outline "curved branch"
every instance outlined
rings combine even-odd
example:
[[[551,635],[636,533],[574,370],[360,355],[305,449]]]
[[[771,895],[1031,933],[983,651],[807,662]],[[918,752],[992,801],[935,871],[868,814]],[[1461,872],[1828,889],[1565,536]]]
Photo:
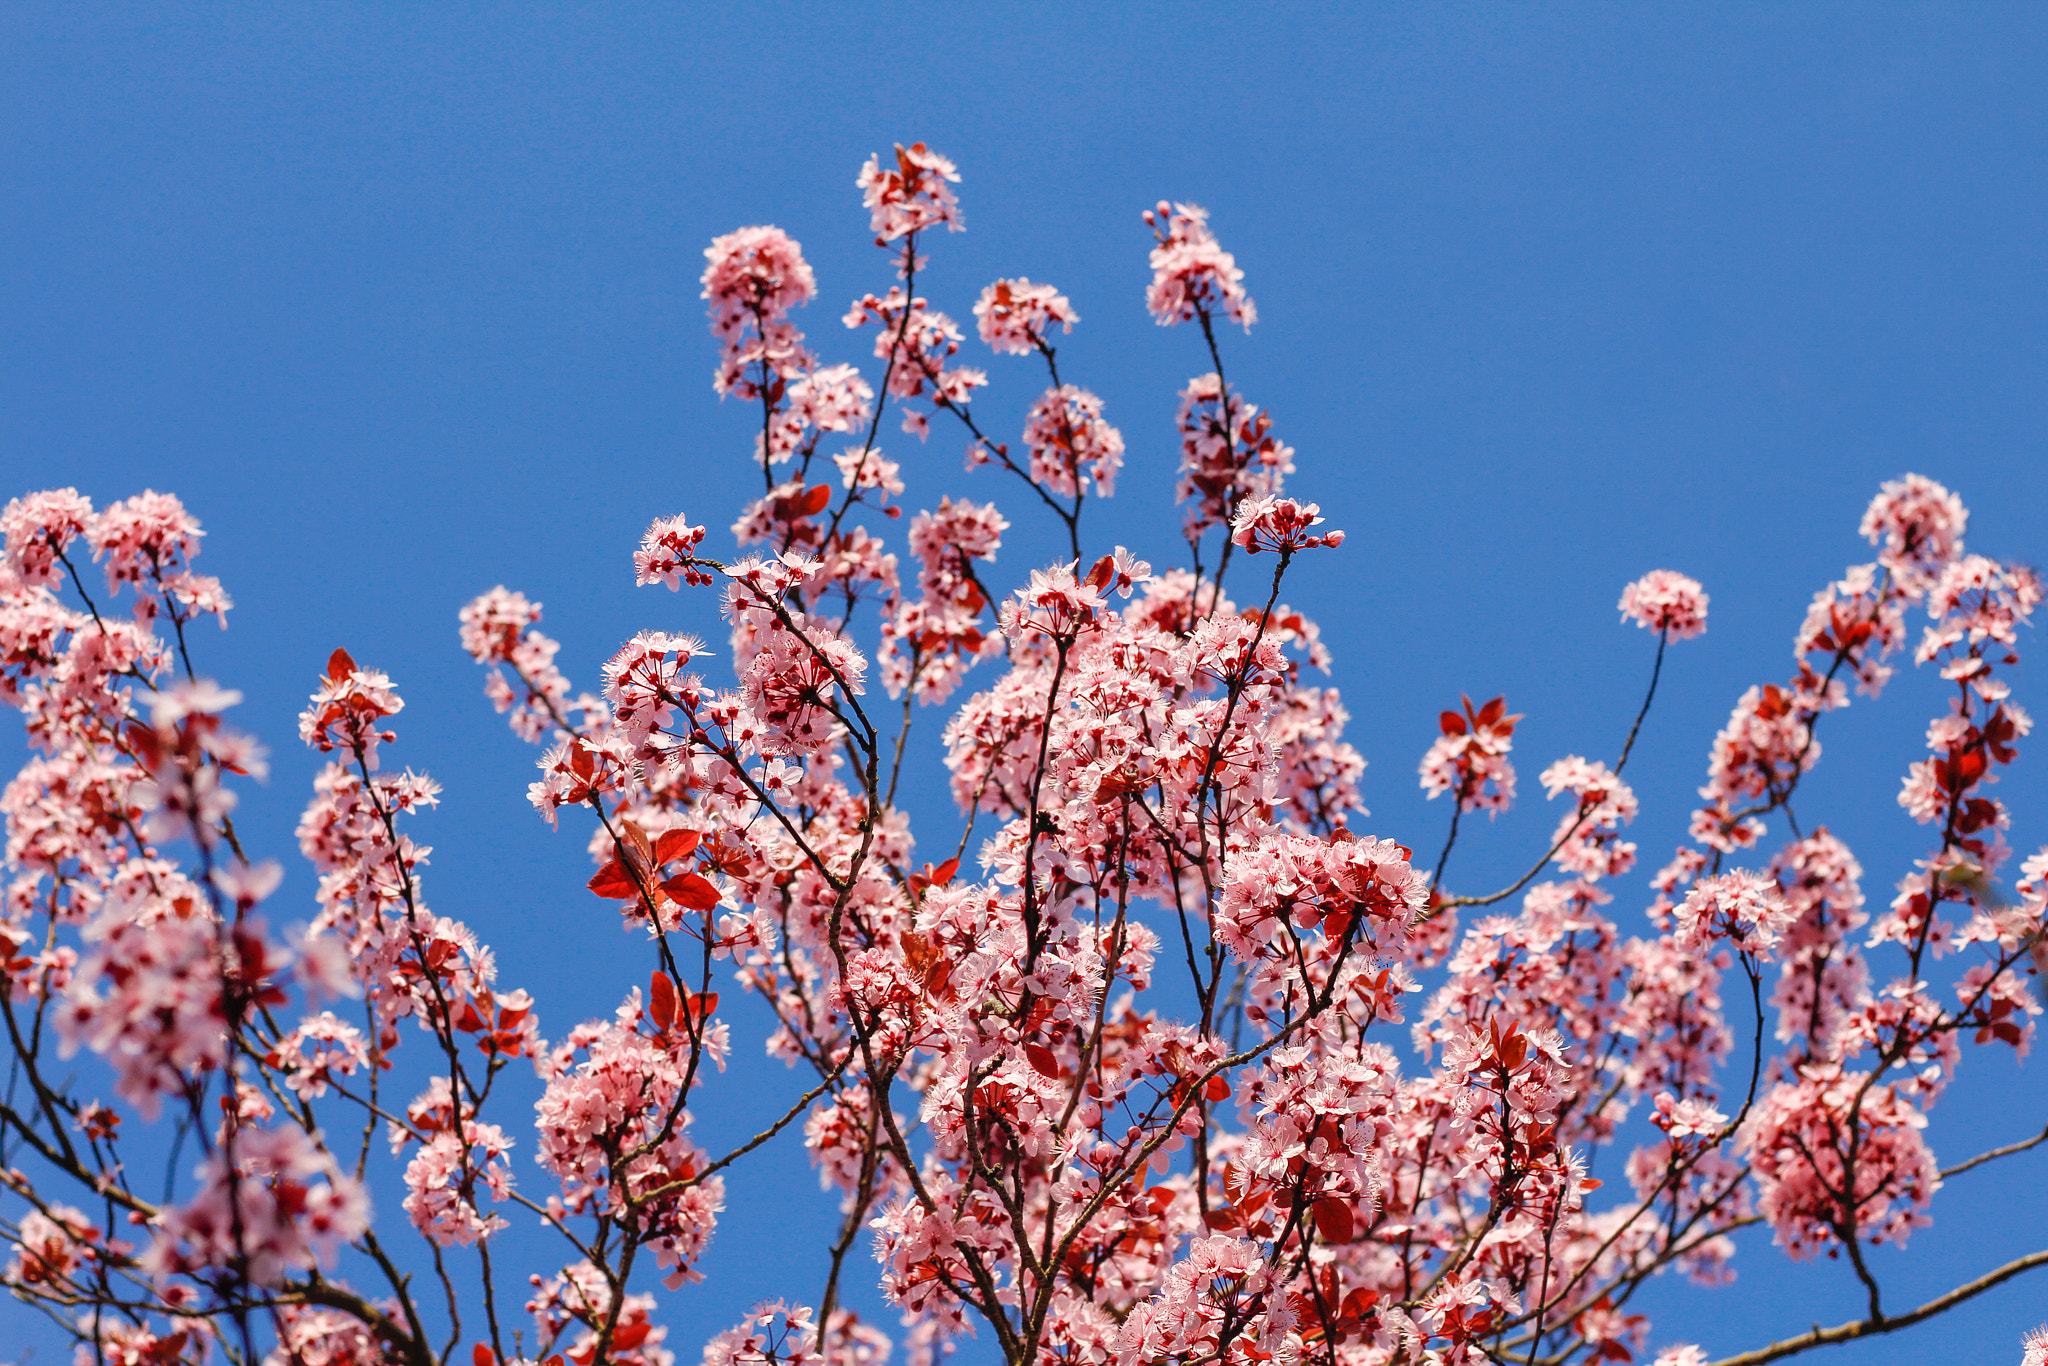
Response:
[[[1863,1319],[1825,1329],[1817,1327],[1806,1334],[1713,1362],[1710,1366],[1759,1366],[1821,1346],[1834,1345],[1904,1329],[1936,1316],[2031,1269],[2048,1264],[2048,1248],[2014,1260],[1907,1313],[1891,1317]]]

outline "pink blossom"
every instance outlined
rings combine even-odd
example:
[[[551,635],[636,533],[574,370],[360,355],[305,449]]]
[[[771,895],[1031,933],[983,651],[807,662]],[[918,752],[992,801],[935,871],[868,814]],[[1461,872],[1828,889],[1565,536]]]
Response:
[[[1723,938],[1745,953],[1768,957],[1796,915],[1770,879],[1741,870],[1697,881],[1674,913],[1680,946],[1699,950]]]
[[[863,203],[871,212],[871,228],[879,246],[930,227],[943,225],[956,232],[965,228],[951,185],[961,179],[954,164],[919,141],[907,147],[896,145],[893,167],[885,167],[878,156],[871,156],[861,170],[857,183],[863,194]]]
[[[1578,798],[1574,808],[1562,814],[1553,841],[1557,863],[1584,878],[1617,876],[1632,867],[1637,846],[1619,838],[1619,827],[1633,821],[1639,806],[1630,786],[1600,763],[1587,761],[1577,756],[1568,756],[1548,766],[1538,778],[1551,798],[1568,791]]]
[[[91,502],[72,488],[39,492],[10,500],[0,512],[0,537],[4,537],[5,561],[25,586],[59,586],[65,579],[58,560],[69,545],[82,536],[88,536],[95,526]]]
[[[1706,1101],[1698,1099],[1677,1100],[1669,1091],[1662,1091],[1655,1098],[1655,1111],[1650,1121],[1675,1142],[1691,1137],[1713,1138],[1718,1136],[1728,1121],[1728,1116],[1717,1111]]]
[[[1174,324],[1221,310],[1248,330],[1256,318],[1256,308],[1243,287],[1243,273],[1230,253],[1223,252],[1207,225],[1208,211],[1191,204],[1161,202],[1143,215],[1144,221],[1152,228],[1157,242],[1149,258],[1154,277],[1147,294],[1147,306],[1160,324]]]
[[[438,1246],[470,1246],[509,1226],[502,1217],[484,1214],[477,1205],[479,1181],[499,1201],[510,1196],[510,1170],[504,1157],[512,1145],[498,1126],[464,1122],[460,1139],[453,1125],[429,1136],[405,1168],[404,1181],[409,1192],[401,1204],[415,1226]]]
[[[815,281],[797,243],[776,227],[746,227],[715,239],[705,253],[708,263],[702,277],[702,297],[709,301],[714,334],[721,340],[722,355],[714,386],[721,396],[732,394],[746,401],[760,397],[770,383],[792,379],[813,368],[813,360],[803,348],[802,335],[786,318],[791,310],[808,302],[815,295]]]
[[[1335,548],[1343,543],[1344,532],[1311,533],[1310,528],[1323,524],[1318,505],[1271,497],[1256,497],[1241,504],[1232,525],[1232,541],[1251,555],[1266,550],[1290,554],[1301,549],[1320,547]]]
[[[1176,498],[1187,505],[1187,529],[1192,535],[1212,525],[1231,522],[1242,499],[1279,493],[1285,476],[1294,472],[1293,449],[1272,436],[1270,414],[1244,401],[1235,390],[1227,390],[1214,373],[1192,379],[1181,393],[1177,422],[1183,448]]]
[[[198,1172],[200,1190],[190,1201],[165,1211],[142,1262],[153,1274],[166,1275],[246,1259],[250,1279],[259,1285],[276,1285],[288,1272],[309,1270],[317,1264],[331,1265],[340,1246],[360,1236],[369,1226],[368,1202],[358,1184],[342,1173],[317,1138],[295,1127],[249,1128],[232,1124]],[[229,1154],[236,1178],[229,1180]]]
[[[1029,354],[1039,349],[1052,326],[1059,323],[1067,333],[1080,318],[1064,295],[1060,295],[1054,287],[1020,278],[999,280],[985,288],[973,309],[981,339],[998,353]]]
[[[1874,1085],[1867,1074],[1817,1068],[1772,1088],[1760,1101],[1742,1136],[1760,1188],[1760,1209],[1776,1230],[1776,1240],[1793,1258],[1806,1258],[1839,1245],[1845,1230],[1873,1242],[1903,1244],[1914,1227],[1926,1224],[1928,1202],[1942,1183],[1923,1136],[1925,1117],[1890,1085]]]
[[[1463,699],[1464,714],[1446,710],[1440,714],[1440,734],[1432,743],[1420,764],[1421,785],[1432,800],[1447,792],[1455,792],[1460,810],[1486,810],[1491,818],[1511,806],[1515,793],[1515,769],[1505,756],[1511,751],[1513,731],[1521,715],[1506,715],[1504,698],[1497,697],[1475,711],[1469,697]]]
[[[1704,633],[1709,598],[1697,581],[1670,570],[1655,570],[1624,588],[1619,605],[1624,618],[1673,640],[1687,639]]]
[[[175,562],[186,562],[198,554],[202,530],[176,497],[151,490],[108,506],[86,533],[96,560],[104,559],[108,586],[117,590],[124,585],[142,585],[146,579],[169,571]]]
[[[789,1305],[779,1300],[757,1305],[736,1326],[715,1336],[704,1348],[703,1366],[823,1366],[824,1358],[818,1353],[818,1327],[807,1307]]]
[[[1093,394],[1070,385],[1048,390],[1028,410],[1023,440],[1031,455],[1030,472],[1032,479],[1058,496],[1073,497],[1091,487],[1100,496],[1110,496],[1123,459],[1124,443],[1119,431],[1102,419],[1102,401]]]
[[[1863,516],[1859,532],[1879,549],[1879,563],[1905,582],[1916,597],[1945,563],[1962,552],[1962,537],[1969,516],[1960,498],[1936,482],[1911,473],[1900,479],[1884,483]]]

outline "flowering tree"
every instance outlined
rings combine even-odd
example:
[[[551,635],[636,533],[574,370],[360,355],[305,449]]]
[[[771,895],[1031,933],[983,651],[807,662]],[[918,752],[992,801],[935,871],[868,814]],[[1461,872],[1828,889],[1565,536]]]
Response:
[[[1196,323],[1208,367],[1180,393],[1185,566],[1163,572],[1086,534],[1087,503],[1115,490],[1125,445],[1099,397],[1062,376],[1056,343],[1080,318],[1052,285],[1001,279],[972,306],[980,341],[1046,373],[1017,443],[984,430],[962,328],[915,291],[934,234],[962,228],[952,164],[920,143],[865,165],[858,185],[898,282],[844,317],[870,334],[880,381],[816,357],[793,318],[817,288],[795,241],[769,226],[717,238],[704,273],[723,395],[757,413],[762,494],[740,513],[727,559],[682,515],[655,520],[633,559],[638,583],[720,594],[731,670],[707,682],[701,641],[647,631],[604,663],[602,695],[572,693],[534,602],[500,587],[461,609],[461,638],[517,733],[545,749],[530,796],[541,818],[589,833],[591,916],[622,915],[646,946],[616,1013],[544,1039],[534,997],[502,982],[477,931],[428,909],[411,821],[437,784],[391,763],[402,702],[389,677],[337,648],[301,716],[301,740],[328,757],[297,831],[320,880],[310,928],[282,937],[259,915],[281,872],[235,835],[236,780],[262,772],[261,751],[221,719],[238,697],[201,678],[186,627],[232,605],[217,581],[192,571],[202,532],[177,499],[152,491],[99,510],[68,488],[15,499],[0,518],[0,694],[24,716],[33,755],[5,791],[7,877],[0,955],[12,1069],[1,1111],[9,1290],[77,1337],[79,1363],[269,1362],[327,1366],[673,1362],[653,1283],[688,1284],[754,1148],[799,1138],[841,1203],[826,1282],[759,1309],[704,1348],[705,1362],[929,1363],[970,1334],[1011,1363],[1583,1363],[1632,1360],[1653,1331],[1630,1302],[1655,1273],[1725,1280],[1735,1228],[1766,1222],[1789,1257],[1843,1257],[1869,1301],[1862,1317],[1724,1359],[1751,1364],[1913,1325],[2048,1262],[2039,1250],[1909,1309],[1887,1301],[1865,1251],[1921,1226],[1945,1177],[2041,1143],[2048,1133],[1940,1167],[1924,1119],[1972,1047],[2027,1048],[2048,891],[2048,849],[2003,884],[2008,816],[1989,788],[2031,727],[2005,681],[2040,586],[2030,571],[1965,552],[1960,499],[1917,475],[1884,485],[1860,527],[1878,553],[1814,597],[1786,680],[1749,689],[1714,742],[1689,842],[1656,874],[1644,932],[1629,936],[1605,910],[1636,857],[1626,768],[1671,646],[1706,629],[1702,586],[1660,569],[1624,589],[1620,613],[1655,638],[1644,697],[1611,763],[1564,755],[1539,775],[1560,820],[1511,886],[1462,892],[1451,872],[1463,821],[1515,801],[1514,726],[1503,698],[1444,711],[1419,773],[1450,814],[1435,856],[1362,832],[1358,756],[1313,623],[1280,601],[1285,579],[1342,545],[1311,504],[1283,496],[1294,453],[1224,377],[1222,334],[1256,319],[1241,273],[1192,205],[1157,206],[1148,305],[1160,324]],[[1954,688],[1897,798],[1929,831],[1889,904],[1868,909],[1856,856],[1791,808],[1828,713],[1881,690],[1906,646]],[[941,497],[890,547],[907,480],[878,442],[892,398],[907,433],[953,428],[987,478],[1053,522],[1070,555],[1003,596],[987,580],[1008,522],[993,504]],[[693,1141],[690,1106],[731,1052],[719,989],[756,992],[777,1020],[767,1050],[789,1070],[779,1119],[729,1153]],[[896,791],[915,708],[947,703],[978,665],[985,679],[944,726],[945,763],[962,818],[920,857]],[[492,1257],[512,1220],[542,1224],[561,1248],[517,1300]],[[903,1321],[895,1344],[841,1302],[864,1242]],[[405,1233],[372,1227],[363,1182],[372,1157],[403,1164]],[[1625,1193],[1594,1197],[1590,1154],[1628,1138]],[[543,1085],[531,1123],[505,1112],[501,1075],[533,1066]],[[159,1193],[129,1157],[168,1142],[172,1178]]]

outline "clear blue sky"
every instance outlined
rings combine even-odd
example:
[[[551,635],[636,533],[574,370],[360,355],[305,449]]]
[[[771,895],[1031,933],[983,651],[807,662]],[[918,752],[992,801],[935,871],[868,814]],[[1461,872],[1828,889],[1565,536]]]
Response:
[[[2048,206],[2048,10],[2023,6],[1062,7],[73,6],[14,4],[0,16],[0,493],[72,483],[104,502],[151,485],[179,492],[210,530],[202,562],[238,599],[229,632],[200,634],[201,667],[250,695],[241,720],[273,745],[276,773],[242,823],[289,870],[278,917],[307,914],[312,883],[289,838],[314,762],[295,744],[294,711],[334,644],[394,674],[408,700],[397,758],[436,773],[448,791],[418,836],[435,846],[428,901],[492,934],[507,982],[535,989],[546,1033],[609,1008],[645,965],[581,887],[583,831],[550,835],[524,804],[532,754],[506,733],[454,639],[457,607],[499,581],[540,599],[576,683],[637,628],[718,631],[699,601],[631,587],[629,550],[650,518],[685,510],[720,533],[754,479],[746,415],[716,402],[696,276],[713,234],[772,221],[801,240],[822,288],[804,323],[828,360],[866,359],[836,315],[888,279],[851,182],[868,153],[923,138],[959,161],[969,233],[937,242],[923,286],[958,318],[997,274],[1054,281],[1083,314],[1062,368],[1104,396],[1131,449],[1117,500],[1088,533],[1170,557],[1173,392],[1204,364],[1194,335],[1146,319],[1143,208],[1162,196],[1201,202],[1245,270],[1263,321],[1227,342],[1231,377],[1298,451],[1296,488],[1351,534],[1341,554],[1303,563],[1287,597],[1322,620],[1368,770],[1369,829],[1433,848],[1446,818],[1413,778],[1439,707],[1505,690],[1522,727],[1523,808],[1469,843],[1452,880],[1477,886],[1523,861],[1552,826],[1533,775],[1564,751],[1612,758],[1650,659],[1645,637],[1615,624],[1619,586],[1659,565],[1700,577],[1714,597],[1709,635],[1673,649],[1664,696],[1630,767],[1646,810],[1634,833],[1653,868],[1677,840],[1713,734],[1745,685],[1782,677],[1808,595],[1865,551],[1853,525],[1879,480],[1915,469],[1968,500],[1972,549],[2037,562],[2048,557],[2042,226]],[[795,1152],[741,1164],[705,1285],[664,1299],[682,1361],[756,1297],[815,1297],[830,1210]],[[1880,900],[1927,840],[1892,801],[1936,701],[1912,680],[1830,722],[1802,815],[1848,838]],[[1908,1255],[1877,1254],[1894,1305],[1912,1304],[2039,1242],[2048,1153],[1956,1180]],[[1657,1343],[1696,1337],[1719,1353],[1860,1312],[1844,1267],[1792,1268],[1752,1232],[1735,1288],[1698,1298],[1656,1287]],[[2038,1130],[2048,1113],[2041,1068],[1971,1058],[1931,1132],[1944,1161]],[[2048,1280],[2000,1290],[1939,1326],[1835,1353],[1831,1361],[2016,1360],[2019,1332],[2048,1316]],[[1020,527],[1002,556],[1006,579],[1053,557],[1023,502],[987,474],[965,475],[950,432],[921,449],[887,426],[919,507],[947,492],[1000,499]],[[749,1132],[795,1082],[756,1063],[755,1035],[698,1109],[704,1142]],[[2027,752],[2005,789],[2023,851],[2048,839],[2042,754]],[[1010,431],[1036,386],[1023,362],[982,356],[996,383],[976,411]],[[933,848],[958,827],[929,779],[912,794]],[[1629,878],[1613,910],[1630,927],[1649,892]],[[2048,716],[2030,664],[2019,697]],[[27,1323],[0,1305],[0,1342]]]

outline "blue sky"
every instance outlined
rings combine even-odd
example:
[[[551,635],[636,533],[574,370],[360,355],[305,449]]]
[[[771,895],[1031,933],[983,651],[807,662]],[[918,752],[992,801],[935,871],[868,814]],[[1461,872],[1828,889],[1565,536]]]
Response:
[[[149,486],[180,493],[210,531],[202,562],[238,599],[230,631],[199,636],[202,668],[249,694],[241,720],[273,746],[275,774],[242,823],[289,871],[278,916],[311,908],[290,833],[315,763],[295,742],[294,712],[334,644],[392,673],[408,700],[397,757],[441,778],[428,901],[494,934],[506,981],[535,989],[547,1033],[615,1005],[634,946],[581,890],[583,831],[548,834],[523,801],[532,758],[490,711],[454,634],[457,607],[500,581],[540,599],[576,683],[636,629],[718,631],[701,601],[631,587],[630,550],[649,519],[683,510],[720,533],[754,481],[746,415],[717,401],[696,278],[710,237],[772,221],[802,241],[822,290],[803,322],[826,359],[864,362],[868,346],[836,323],[847,302],[889,282],[852,184],[863,158],[923,138],[959,162],[969,232],[937,242],[921,286],[957,318],[998,274],[1056,282],[1085,319],[1061,348],[1063,372],[1100,393],[1130,446],[1123,482],[1083,535],[1171,557],[1174,391],[1206,366],[1192,331],[1157,329],[1143,312],[1145,207],[1163,196],[1205,204],[1259,304],[1260,324],[1225,341],[1232,380],[1298,451],[1294,488],[1351,535],[1341,553],[1303,561],[1286,597],[1322,622],[1368,770],[1369,829],[1434,849],[1448,815],[1413,778],[1439,707],[1504,691],[1521,713],[1522,808],[1465,843],[1451,881],[1473,887],[1516,871],[1552,826],[1533,774],[1566,751],[1612,759],[1649,666],[1648,638],[1615,624],[1619,586],[1654,566],[1692,573],[1714,595],[1709,635],[1673,648],[1660,701],[1630,767],[1645,809],[1633,833],[1653,868],[1678,838],[1713,735],[1744,686],[1781,677],[1809,594],[1866,553],[1853,528],[1877,483],[1911,469],[1950,484],[1971,504],[1971,548],[2037,563],[2048,557],[2042,226],[2048,203],[2048,11],[2020,6],[1019,6],[954,7],[8,6],[0,19],[0,465],[5,491],[73,483],[102,503]],[[757,1297],[815,1296],[829,1211],[798,1156],[742,1164],[705,1285],[664,1299],[682,1360]],[[1926,841],[1891,799],[1938,703],[1925,678],[1830,720],[1802,814],[1847,838],[1881,899]],[[1911,1304],[2027,1249],[2045,1214],[2040,1152],[1956,1180],[1908,1255],[1878,1255],[1893,1303]],[[1727,1291],[1652,1290],[1657,1336],[1731,1351],[1860,1310],[1847,1269],[1791,1266],[1751,1233]],[[1972,1057],[1930,1131],[1944,1161],[2038,1130],[2048,1113],[2040,1068]],[[920,507],[947,493],[999,500],[1017,524],[1000,562],[1006,579],[1053,558],[1054,538],[943,429],[923,446],[884,429]],[[1836,1352],[1840,1362],[1918,1361],[1936,1343],[2005,1361],[2048,1303],[2043,1281],[2007,1286],[1939,1326]],[[743,1062],[699,1106],[704,1141],[747,1133],[796,1080],[763,1071],[743,1037]],[[2030,752],[2005,785],[2023,851],[2048,841],[2048,784]],[[1025,362],[980,356],[994,381],[976,414],[1010,431],[1037,387]],[[933,849],[952,841],[926,713],[912,802]],[[1612,909],[1630,927],[1649,892],[1631,878]],[[2036,667],[2022,666],[2019,699],[2041,712]]]

